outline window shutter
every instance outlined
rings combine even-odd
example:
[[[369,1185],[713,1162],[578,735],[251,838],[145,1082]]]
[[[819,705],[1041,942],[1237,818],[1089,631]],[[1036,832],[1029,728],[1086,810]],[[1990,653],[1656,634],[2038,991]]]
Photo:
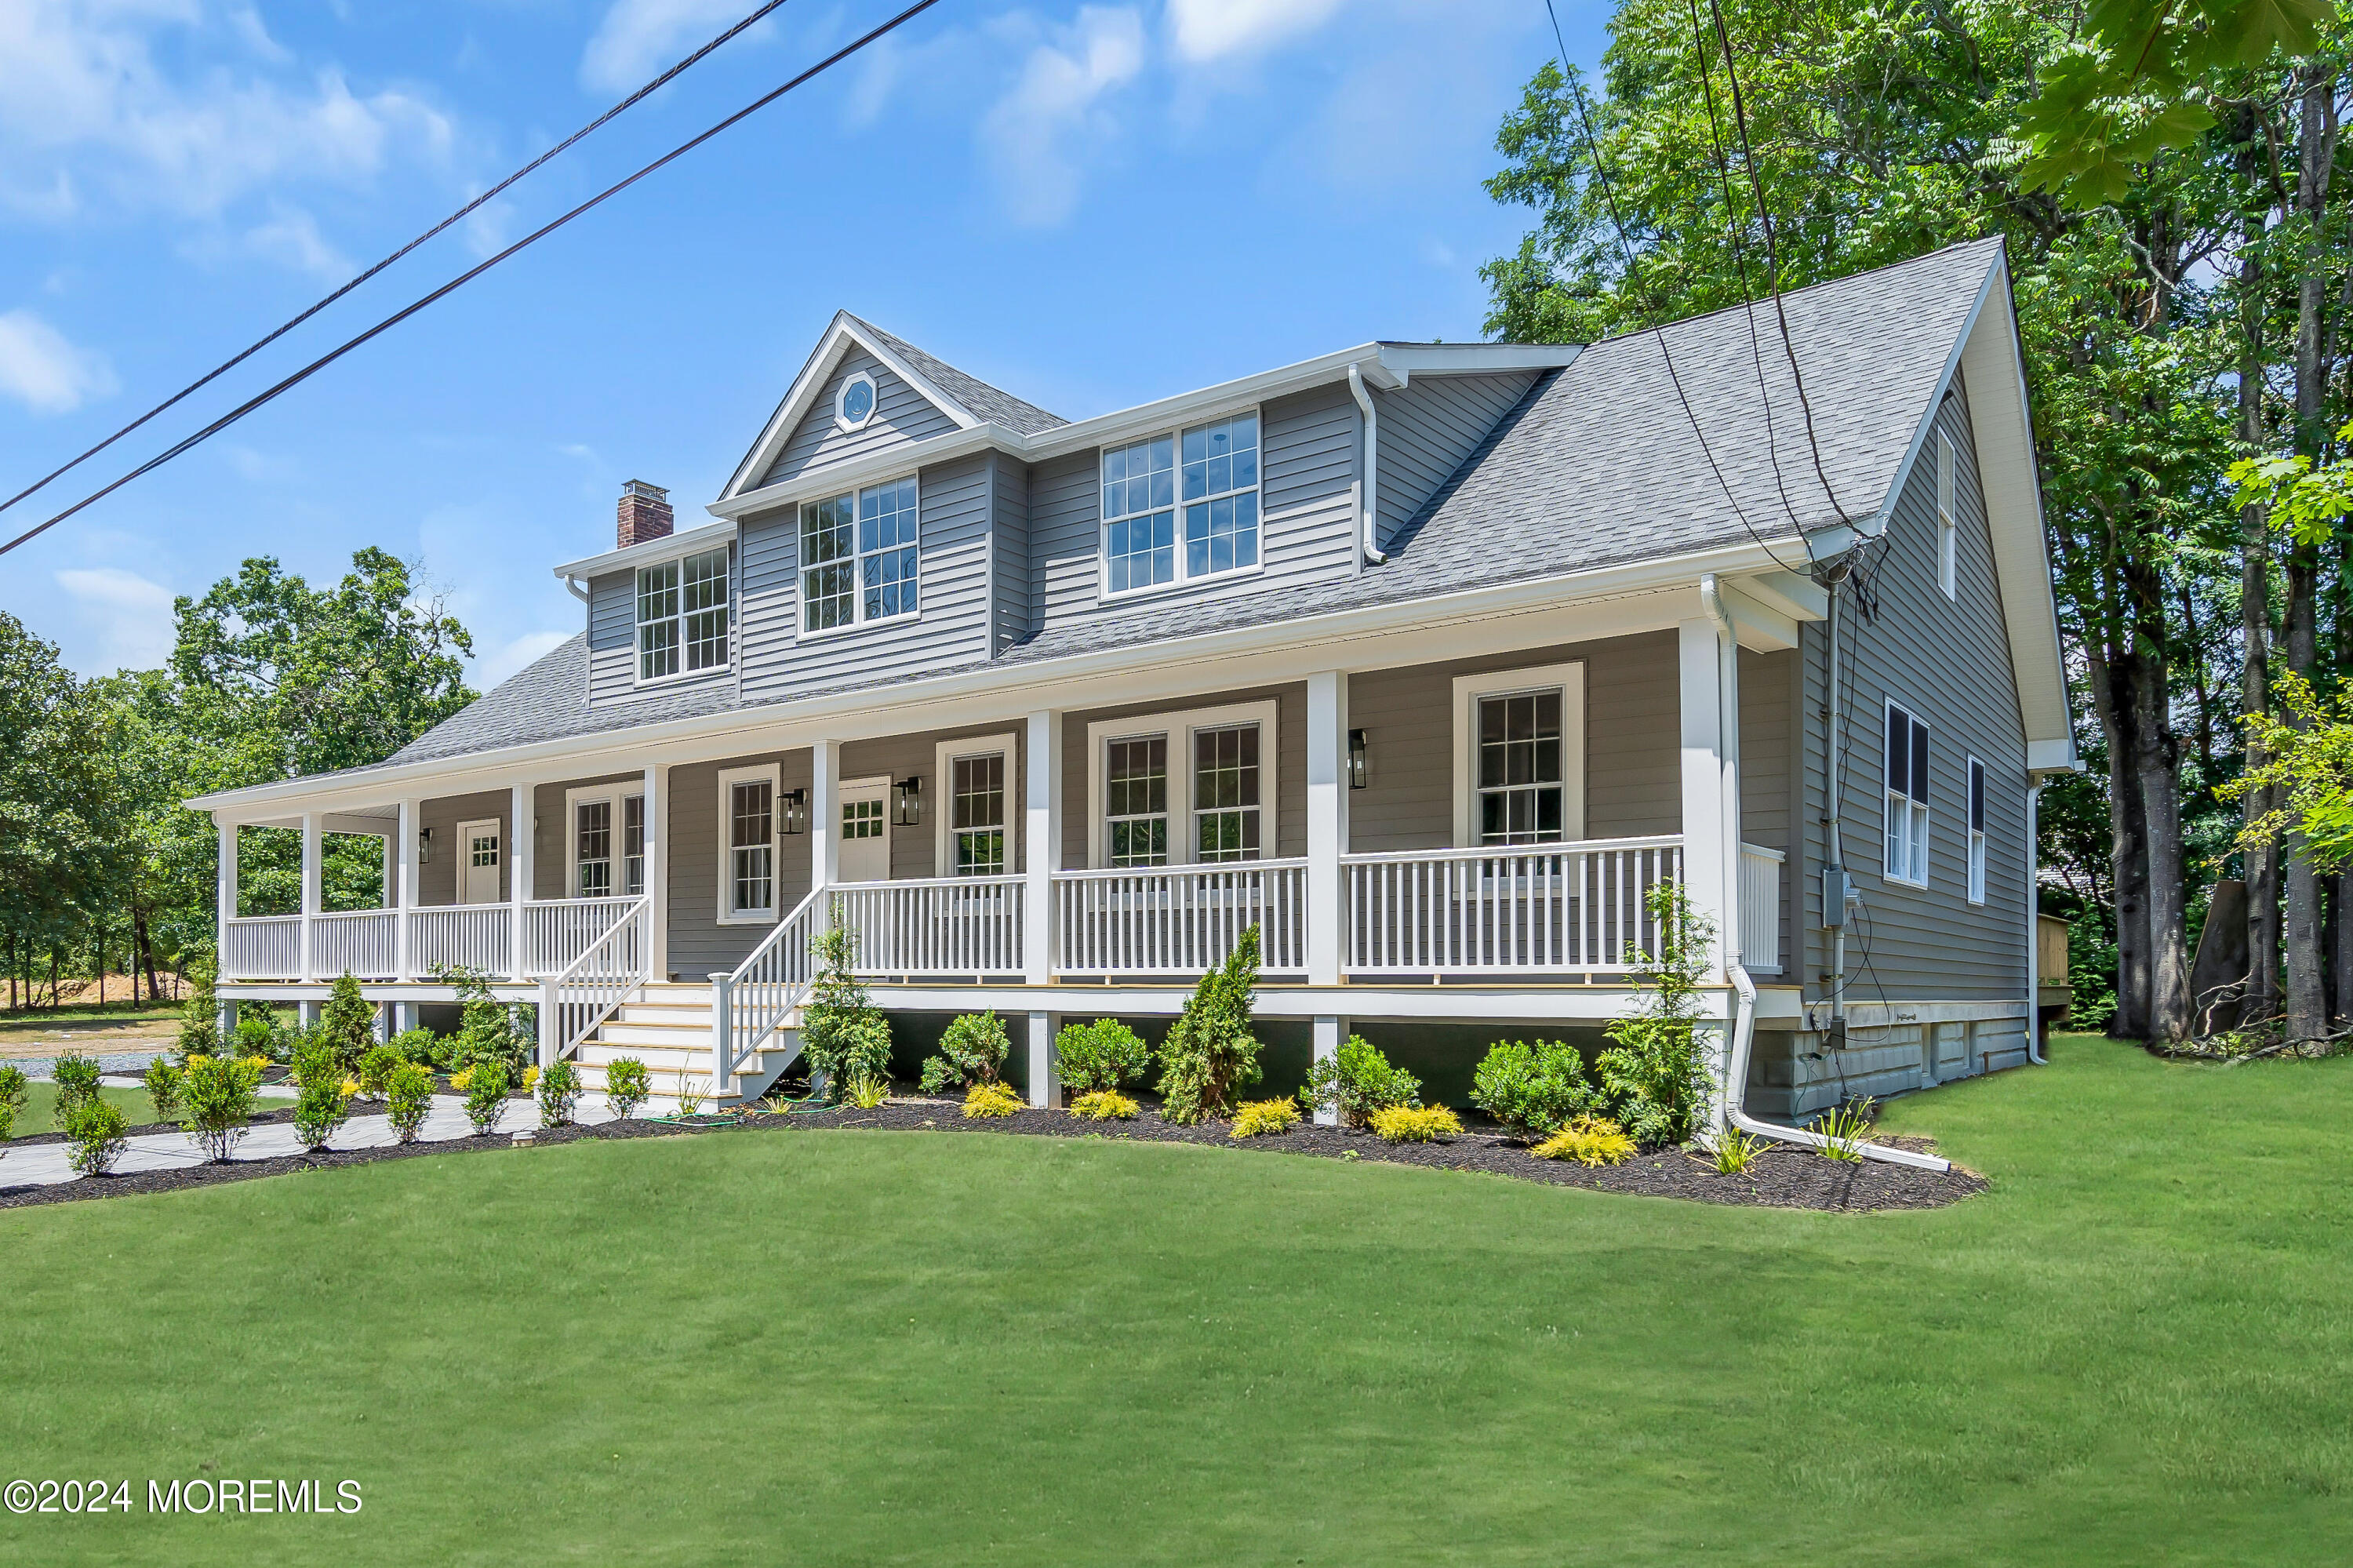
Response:
[[[1929,736],[1926,726],[1915,720],[1912,724],[1911,743],[1910,795],[1913,800],[1925,805],[1928,800],[1929,763],[1928,759]]]
[[[1891,705],[1888,710],[1885,750],[1886,789],[1892,794],[1909,794],[1910,730],[1909,715],[1900,708]]]
[[[1983,832],[1986,825],[1985,771],[1982,763],[1972,761],[1969,772],[1969,826],[1972,832]]]

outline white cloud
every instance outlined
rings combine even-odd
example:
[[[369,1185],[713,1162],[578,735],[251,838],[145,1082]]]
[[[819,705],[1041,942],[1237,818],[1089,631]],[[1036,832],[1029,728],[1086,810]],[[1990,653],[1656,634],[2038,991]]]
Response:
[[[54,577],[99,641],[100,669],[150,669],[161,666],[169,656],[174,643],[173,593],[166,588],[122,568],[101,567],[58,570]]]
[[[1082,6],[1073,26],[1060,30],[1060,45],[1041,44],[1029,54],[1013,88],[987,111],[980,134],[1016,221],[1047,226],[1065,220],[1077,203],[1081,180],[1080,154],[1084,144],[1100,142],[1115,129],[1101,107],[1104,96],[1137,77],[1145,61],[1144,26],[1135,10]]]
[[[309,273],[329,282],[340,283],[357,272],[356,265],[322,238],[311,215],[300,209],[280,208],[271,220],[248,231],[245,247],[252,253]]]
[[[1321,26],[1338,9],[1343,0],[1170,0],[1167,14],[1171,36],[1178,57],[1193,64],[1203,63],[1236,54],[1254,52]]]
[[[537,631],[523,634],[476,655],[470,678],[479,689],[486,690],[508,678],[563,643],[573,634],[568,631]]]
[[[0,314],[0,393],[7,394],[38,413],[63,413],[78,408],[86,398],[111,394],[118,385],[104,355],[78,347],[37,314],[20,309]]]
[[[743,0],[616,0],[585,49],[580,69],[582,82],[592,90],[629,91],[738,17],[748,8]]]

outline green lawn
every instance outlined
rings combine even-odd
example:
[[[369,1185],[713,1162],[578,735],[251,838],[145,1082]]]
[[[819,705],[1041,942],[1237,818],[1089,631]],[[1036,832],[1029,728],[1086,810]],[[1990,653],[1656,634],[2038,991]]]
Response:
[[[1194,1148],[958,1136],[754,1133],[425,1159],[166,1196],[1,1213],[0,1471],[16,1476],[214,1476],[358,1478],[365,1510],[345,1518],[0,1518],[0,1561],[190,1563],[2320,1563],[2353,1559],[2353,1257],[2344,1187],[2353,1063],[2168,1066],[2127,1047],[2069,1037],[2054,1063],[1896,1104],[1888,1118],[1996,1178],[1992,1193],[1946,1212],[1847,1217],[1675,1204],[1448,1173]]]
[[[16,1121],[16,1135],[19,1137],[64,1130],[54,1125],[55,1085],[46,1080],[29,1080],[26,1085],[26,1104]],[[121,1110],[132,1126],[146,1125],[154,1119],[153,1101],[144,1090],[100,1086],[100,1097]]]

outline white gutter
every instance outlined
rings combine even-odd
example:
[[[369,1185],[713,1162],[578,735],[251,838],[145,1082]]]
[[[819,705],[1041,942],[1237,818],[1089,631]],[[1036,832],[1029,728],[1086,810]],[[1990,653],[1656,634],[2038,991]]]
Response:
[[[585,604],[588,602],[590,596],[588,588],[570,572],[559,571],[558,575],[567,590],[576,599]]]
[[[1352,395],[1363,416],[1365,431],[1362,532],[1361,546],[1364,557],[1374,564],[1387,563],[1387,556],[1377,546],[1377,428],[1376,409],[1366,388],[1358,365],[1352,361],[1347,366],[1347,382]]]
[[[1754,982],[1727,940],[1725,970],[1738,997],[1731,1043],[1726,1052],[1723,1100],[1725,1119],[1733,1127],[1750,1134],[1819,1149],[1827,1148],[1831,1141],[1819,1133],[1762,1121],[1748,1115],[1743,1106],[1756,1012],[1757,992]],[[1722,602],[1715,576],[1710,572],[1700,578],[1700,594],[1704,609],[1715,628],[1719,652],[1719,726],[1729,694],[1736,693],[1737,645],[1733,628]],[[1865,1141],[1852,1146],[1863,1158],[1941,1172],[1949,1171],[1951,1162],[1935,1156]],[[1727,838],[1732,870],[1728,876],[1737,877],[1737,838]]]

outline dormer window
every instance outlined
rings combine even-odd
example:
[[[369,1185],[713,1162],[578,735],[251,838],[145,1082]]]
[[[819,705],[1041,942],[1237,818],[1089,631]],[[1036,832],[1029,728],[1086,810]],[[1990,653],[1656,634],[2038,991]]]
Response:
[[[730,653],[728,550],[724,547],[639,568],[636,576],[638,677],[641,683],[728,665]]]
[[[1102,457],[1102,507],[1106,593],[1117,595],[1256,567],[1260,561],[1260,418],[1253,411],[1103,450]]]
[[[920,540],[920,500],[917,479],[909,478],[803,504],[799,514],[803,634],[911,617],[919,611]]]

